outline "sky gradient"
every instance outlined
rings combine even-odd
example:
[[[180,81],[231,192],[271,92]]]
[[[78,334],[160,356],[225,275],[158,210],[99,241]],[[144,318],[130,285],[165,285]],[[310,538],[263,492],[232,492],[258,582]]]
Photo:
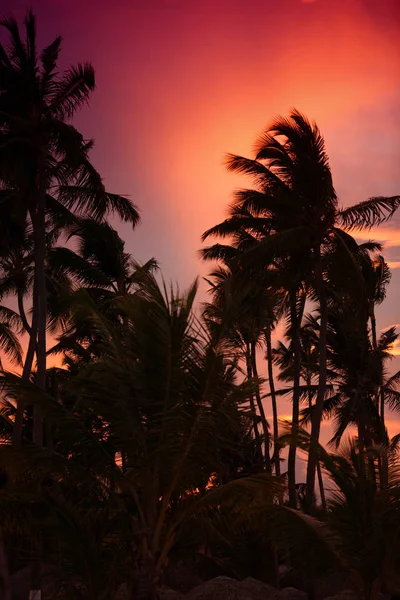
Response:
[[[375,195],[392,195],[400,192],[400,3],[396,0],[107,0],[30,0],[38,19],[40,45],[48,43],[58,34],[64,36],[62,66],[79,61],[91,61],[96,69],[97,87],[89,108],[85,108],[75,121],[85,136],[97,139],[93,158],[110,191],[129,195],[141,209],[142,225],[132,233],[127,226],[117,226],[127,243],[127,248],[142,262],[153,256],[160,261],[164,276],[186,287],[197,274],[207,273],[197,256],[202,232],[223,218],[233,190],[246,184],[243,179],[225,172],[222,161],[226,152],[249,155],[257,136],[274,116],[295,107],[317,121],[326,139],[336,190],[343,207]],[[385,255],[394,268],[388,298],[377,316],[380,329],[400,321],[400,214],[389,224],[364,236],[385,242]],[[10,13],[23,19],[27,2],[0,0],[0,13]]]

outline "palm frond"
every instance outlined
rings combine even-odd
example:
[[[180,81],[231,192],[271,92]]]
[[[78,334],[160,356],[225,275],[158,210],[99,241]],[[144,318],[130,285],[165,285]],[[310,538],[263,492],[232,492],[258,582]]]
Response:
[[[50,111],[52,115],[62,119],[71,118],[80,106],[88,101],[90,94],[95,88],[95,75],[93,66],[89,63],[85,63],[72,67],[63,74],[54,85],[54,90],[50,105]]]
[[[340,220],[344,227],[350,230],[355,229],[370,228],[388,221],[396,211],[400,205],[400,196],[394,196],[390,197],[373,197],[346,209],[342,209],[338,214]]]

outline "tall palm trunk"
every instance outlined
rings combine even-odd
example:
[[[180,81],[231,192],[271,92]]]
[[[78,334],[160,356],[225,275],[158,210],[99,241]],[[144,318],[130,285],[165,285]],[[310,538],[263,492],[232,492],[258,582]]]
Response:
[[[267,473],[271,473],[270,444],[270,440],[268,424],[265,414],[265,412],[260,392],[260,387],[258,381],[257,383],[255,393],[258,410],[260,414],[261,422],[263,431],[264,443],[264,456],[265,468]],[[258,379],[258,374],[256,354],[256,343],[253,341],[251,344],[251,349],[252,369],[254,377]]]
[[[375,305],[371,299],[369,311],[371,326],[372,346],[374,351],[377,352],[378,350],[378,346],[376,328]],[[382,365],[381,364],[380,375],[380,387],[381,387],[379,395],[377,399],[377,406],[381,418],[383,430],[385,427],[385,398],[384,393],[382,389],[383,379]]]
[[[374,304],[371,300],[370,313],[371,329],[373,350],[374,349],[376,351],[378,347],[377,341],[376,326],[376,319],[375,315]]]
[[[269,385],[270,389],[273,418],[273,432],[274,448],[273,461],[275,465],[275,474],[280,477],[280,456],[278,440],[279,436],[278,411],[273,371],[272,351],[271,328],[269,322],[265,330],[265,334],[267,354],[268,372]]]
[[[38,190],[36,210],[32,218],[34,232],[35,244],[35,300],[37,304],[37,366],[36,385],[45,391],[46,383],[46,335],[47,305],[45,269],[46,231],[45,227],[46,207],[46,183],[43,159],[41,156],[38,172]],[[43,440],[43,420],[39,407],[35,406],[34,416],[33,439],[34,443],[42,446]]]
[[[318,481],[320,493],[321,503],[322,509],[324,514],[327,515],[327,505],[324,486],[323,478],[322,473],[321,464],[319,460],[317,460],[317,465],[316,465]]]
[[[328,308],[322,264],[321,249],[318,245],[314,250],[314,269],[317,293],[319,298],[320,318],[319,349],[319,376],[317,396],[312,419],[311,434],[311,442],[309,452],[307,467],[306,490],[305,506],[307,512],[311,513],[314,507],[315,501],[315,477],[317,461],[317,443],[319,439],[327,382],[327,351],[326,347],[327,337],[328,313]]]
[[[320,493],[321,503],[324,514],[327,514],[327,506],[325,492],[323,479],[321,465],[319,460],[317,460],[317,474]],[[312,392],[310,388],[312,383],[312,378],[311,374],[306,374],[306,383],[309,389],[308,392],[308,398],[309,408],[312,409]]]
[[[258,427],[257,413],[253,394],[252,392],[249,396],[250,411],[252,416],[254,433],[255,437],[257,452],[257,460],[260,459],[260,466],[263,460],[262,443]],[[247,377],[250,382],[253,376],[251,355],[250,344],[246,342],[246,359]]]
[[[29,342],[22,374],[23,379],[29,380],[32,370],[33,361],[37,345],[37,332],[38,314],[37,305],[35,297],[36,295],[34,290],[33,297],[33,307],[32,322],[29,328]],[[25,408],[23,401],[19,398],[17,401],[16,413],[12,437],[13,443],[16,443],[21,440],[22,436],[23,420]],[[20,314],[22,307],[20,307]]]
[[[297,509],[296,484],[296,461],[297,445],[295,439],[299,422],[300,383],[301,365],[300,326],[302,315],[297,313],[297,294],[292,292],[290,302],[290,311],[291,329],[293,353],[293,370],[294,368],[293,383],[292,416],[292,440],[289,447],[288,460],[288,483],[289,507]]]
[[[380,368],[380,387],[376,402],[381,422],[380,424],[381,428],[381,440],[382,444],[388,443],[385,424],[385,394],[383,388],[383,365],[381,361]],[[380,484],[381,488],[386,488],[388,483],[388,455],[383,454],[379,462]],[[378,346],[376,330],[375,303],[371,300],[369,310],[371,326],[372,342],[373,349],[377,354],[378,350]]]

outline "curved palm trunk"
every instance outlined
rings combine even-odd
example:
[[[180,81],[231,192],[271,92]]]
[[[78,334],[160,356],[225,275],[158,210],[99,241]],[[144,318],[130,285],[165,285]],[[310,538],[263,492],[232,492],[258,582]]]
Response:
[[[21,289],[18,289],[17,297],[19,314],[21,318],[23,326],[26,332],[30,335],[31,331],[31,326],[30,326],[26,316],[23,299],[23,293]]]
[[[262,447],[262,443],[258,427],[256,407],[255,405],[253,393],[251,393],[249,397],[250,411],[252,416],[253,422],[253,426],[256,443],[257,451],[257,460],[260,460],[260,466],[263,458]],[[247,377],[249,381],[251,380],[253,375],[252,371],[252,367],[250,345],[246,342],[246,359]]]
[[[267,355],[269,385],[270,389],[273,418],[273,432],[274,448],[273,461],[275,465],[275,474],[280,477],[280,456],[278,440],[279,436],[278,412],[273,370],[272,351],[271,328],[269,323],[265,331]]]
[[[317,396],[312,420],[311,433],[311,441],[307,466],[306,491],[305,506],[307,512],[312,513],[315,502],[315,477],[317,461],[317,451],[316,444],[319,440],[320,431],[327,383],[327,351],[326,347],[327,337],[328,313],[328,307],[322,266],[321,251],[320,245],[314,251],[315,264],[314,269],[317,291],[319,299],[320,317],[319,352],[319,376]]]
[[[290,313],[292,337],[293,357],[293,366],[294,370],[293,383],[292,416],[292,436],[295,437],[299,423],[300,380],[301,368],[300,324],[302,316],[297,314],[297,295],[293,292],[290,302]],[[289,506],[294,509],[297,508],[296,485],[296,461],[297,445],[295,439],[292,439],[289,447],[288,460],[288,484]]]
[[[258,410],[260,414],[261,422],[263,431],[264,443],[264,456],[265,468],[267,473],[271,473],[270,444],[270,440],[268,424],[265,414],[265,412],[261,397],[259,383],[257,383],[255,393]],[[257,362],[256,355],[256,343],[253,341],[251,344],[251,351],[252,369],[254,377],[258,378]]]

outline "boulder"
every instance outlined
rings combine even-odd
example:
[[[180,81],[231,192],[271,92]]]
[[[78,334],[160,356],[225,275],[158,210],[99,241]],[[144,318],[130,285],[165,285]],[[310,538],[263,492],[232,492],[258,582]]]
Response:
[[[324,600],[359,600],[359,596],[354,591],[347,589],[328,597]]]
[[[210,580],[194,588],[186,597],[189,600],[254,600],[254,599],[250,591],[240,586],[240,582],[231,578],[222,576]]]
[[[185,596],[187,600],[307,600],[307,594],[291,588],[287,588],[283,590],[279,590],[262,582],[249,577],[241,581],[222,576],[208,581],[195,588]]]
[[[279,600],[307,600],[308,598],[308,594],[295,588],[291,587],[287,587],[280,590],[279,591]]]
[[[177,591],[164,587],[159,590],[159,599],[162,600],[184,600],[185,597],[181,592]]]
[[[203,583],[203,579],[193,570],[185,565],[177,562],[176,564],[168,565],[163,574],[162,582],[165,588],[176,590],[184,594],[187,593],[197,586]]]
[[[253,578],[249,577],[239,582],[238,582],[241,589],[249,592],[254,600],[280,600],[280,590]]]

